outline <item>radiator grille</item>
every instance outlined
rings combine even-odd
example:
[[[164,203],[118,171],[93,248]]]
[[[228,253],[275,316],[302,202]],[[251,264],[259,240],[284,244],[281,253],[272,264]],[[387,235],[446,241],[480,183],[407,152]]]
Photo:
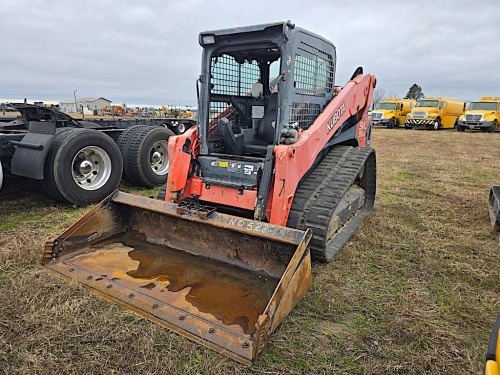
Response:
[[[480,121],[482,119],[482,115],[480,114],[467,114],[466,116],[466,120],[469,121]]]
[[[413,117],[416,118],[426,118],[427,116],[427,112],[423,111],[417,111],[413,112]]]

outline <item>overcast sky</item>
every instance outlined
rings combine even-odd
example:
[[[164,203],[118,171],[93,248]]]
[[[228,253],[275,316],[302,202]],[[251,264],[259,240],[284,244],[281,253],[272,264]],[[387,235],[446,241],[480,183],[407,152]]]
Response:
[[[389,94],[404,96],[413,82],[421,85],[425,96],[445,96],[465,100],[477,99],[482,96],[500,96],[500,0],[420,0],[416,1],[334,0],[281,1],[275,0],[229,1],[225,0],[137,1],[1,0],[0,5],[0,31],[2,48],[0,54],[0,98],[21,98],[54,100],[71,99],[75,89],[78,97],[105,97],[116,103],[163,105],[196,105],[195,81],[200,73],[201,49],[198,43],[198,33],[202,31],[287,20],[327,38],[337,46],[337,66],[336,85],[343,85],[357,66],[363,66],[366,72],[376,74],[379,88]]]

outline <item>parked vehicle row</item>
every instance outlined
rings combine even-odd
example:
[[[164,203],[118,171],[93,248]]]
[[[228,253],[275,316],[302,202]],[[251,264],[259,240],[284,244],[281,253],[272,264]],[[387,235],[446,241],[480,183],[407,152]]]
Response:
[[[393,98],[382,101],[377,104],[371,114],[371,122],[373,126],[381,125],[392,128],[404,125],[405,128],[438,130],[439,129],[455,129],[463,133],[466,129],[473,130],[479,130],[485,132],[492,132],[500,130],[500,97],[483,97],[479,100],[471,102],[467,108],[466,102],[442,97],[428,97],[417,101],[406,99],[401,99]]]

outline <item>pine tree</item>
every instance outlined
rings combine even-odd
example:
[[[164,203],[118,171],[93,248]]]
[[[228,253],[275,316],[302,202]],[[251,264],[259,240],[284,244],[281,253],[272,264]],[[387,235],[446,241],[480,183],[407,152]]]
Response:
[[[408,92],[404,98],[407,99],[413,99],[418,100],[425,97],[425,96],[422,90],[422,87],[416,84],[413,84],[410,88]]]

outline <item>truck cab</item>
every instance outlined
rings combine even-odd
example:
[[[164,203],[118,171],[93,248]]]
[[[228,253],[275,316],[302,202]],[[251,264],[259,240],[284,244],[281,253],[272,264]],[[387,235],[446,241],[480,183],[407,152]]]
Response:
[[[406,119],[405,126],[410,128],[421,129],[431,129],[436,130],[441,129],[454,128],[457,124],[458,118],[462,115],[465,108],[465,103],[462,101],[439,97],[430,97],[418,100],[415,106]]]
[[[372,125],[382,125],[391,128],[398,127],[402,124],[405,124],[407,114],[411,112],[411,110],[415,104],[415,100],[407,99],[389,98],[376,104],[374,109],[371,114],[371,121]]]
[[[458,119],[457,131],[465,132],[465,129],[478,130],[485,132],[493,132],[496,130],[500,130],[500,97],[482,97],[480,100],[471,102],[465,113]]]

